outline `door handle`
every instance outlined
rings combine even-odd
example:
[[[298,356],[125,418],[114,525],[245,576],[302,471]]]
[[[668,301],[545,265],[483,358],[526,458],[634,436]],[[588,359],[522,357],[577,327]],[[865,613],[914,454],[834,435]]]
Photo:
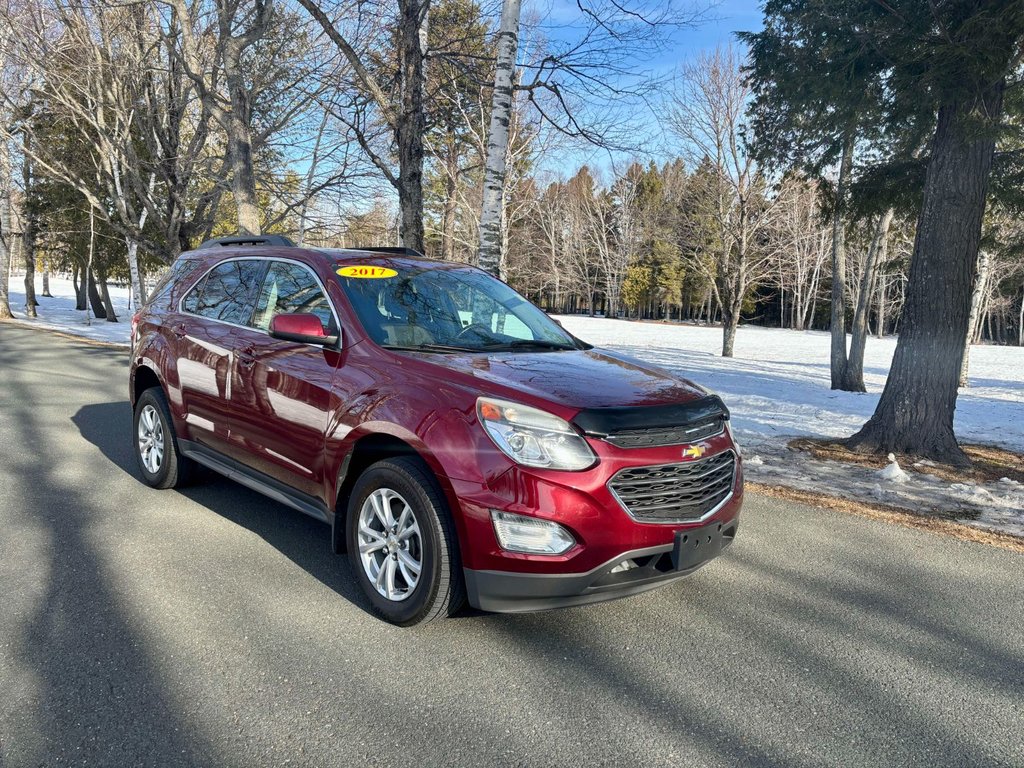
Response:
[[[251,368],[256,363],[255,348],[250,345],[239,352],[239,361],[241,365],[247,368]]]
[[[182,323],[177,325],[172,328],[172,332],[176,338],[181,339],[185,338],[187,334],[187,327]]]

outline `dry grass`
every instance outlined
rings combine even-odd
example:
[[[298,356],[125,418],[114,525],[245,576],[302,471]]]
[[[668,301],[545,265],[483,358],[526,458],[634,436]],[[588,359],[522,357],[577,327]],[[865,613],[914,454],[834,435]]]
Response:
[[[896,458],[904,470],[932,475],[948,482],[968,482],[985,483],[996,482],[1005,477],[1024,484],[1024,456],[1011,451],[990,446],[974,445],[961,445],[972,462],[971,468],[961,468],[930,462],[922,462],[914,457],[897,454]],[[842,444],[825,439],[799,438],[788,443],[788,448],[807,452],[819,459],[856,464],[881,469],[888,464],[887,457],[874,454],[866,454],[853,451]]]
[[[784,499],[899,525],[945,535],[953,536],[962,540],[985,544],[1024,554],[1024,539],[1010,534],[984,530],[938,517],[915,513],[901,508],[834,497],[823,494],[747,481],[746,486],[747,490],[770,497]]]

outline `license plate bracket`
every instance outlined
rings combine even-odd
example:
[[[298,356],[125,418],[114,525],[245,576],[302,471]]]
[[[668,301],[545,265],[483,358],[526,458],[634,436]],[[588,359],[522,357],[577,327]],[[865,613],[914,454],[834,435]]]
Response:
[[[699,527],[675,532],[672,561],[675,571],[684,571],[692,569],[716,557],[722,551],[724,538],[722,534],[722,526],[718,523],[712,523]]]

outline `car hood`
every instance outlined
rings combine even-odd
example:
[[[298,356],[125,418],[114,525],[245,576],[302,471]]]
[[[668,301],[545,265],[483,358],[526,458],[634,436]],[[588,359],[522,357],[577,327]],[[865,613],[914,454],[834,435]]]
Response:
[[[690,402],[706,395],[706,391],[689,381],[660,368],[605,350],[595,349],[586,350],[501,353],[485,355],[430,355],[429,363],[495,386],[481,389],[507,388],[573,409],[636,406],[655,406]]]

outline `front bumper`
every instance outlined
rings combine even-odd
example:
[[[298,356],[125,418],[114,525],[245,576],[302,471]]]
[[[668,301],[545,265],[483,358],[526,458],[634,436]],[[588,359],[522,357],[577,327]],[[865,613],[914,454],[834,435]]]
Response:
[[[673,555],[677,545],[669,544],[624,552],[591,570],[583,573],[526,573],[509,571],[464,569],[468,600],[473,607],[481,610],[504,613],[529,612],[582,605],[616,599],[640,593],[686,577],[713,560],[720,550],[693,566],[679,569]],[[714,524],[723,549],[732,543],[738,531],[739,515],[728,522]],[[611,572],[625,560],[635,561],[636,566],[628,570]]]

